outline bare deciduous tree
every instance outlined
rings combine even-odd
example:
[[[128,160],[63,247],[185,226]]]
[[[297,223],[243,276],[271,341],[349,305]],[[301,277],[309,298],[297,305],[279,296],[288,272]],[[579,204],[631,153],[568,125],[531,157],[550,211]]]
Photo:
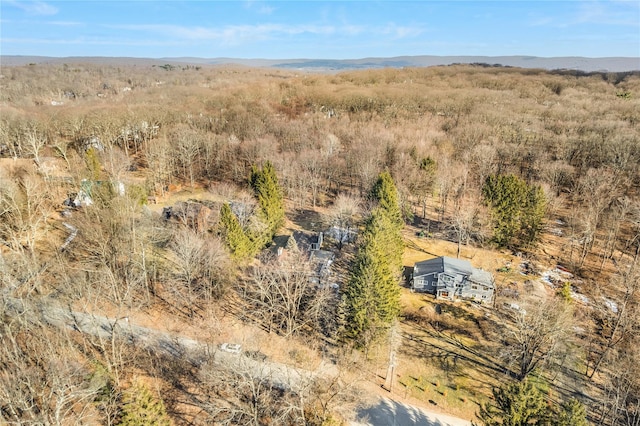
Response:
[[[23,132],[24,144],[26,153],[32,156],[37,164],[40,165],[40,154],[42,150],[45,146],[47,142],[47,138],[45,134],[39,129],[36,127],[35,123],[31,123]]]
[[[591,378],[599,371],[603,362],[613,349],[640,336],[640,316],[637,311],[640,306],[639,296],[640,282],[640,275],[633,270],[629,272],[624,272],[612,280],[616,287],[621,288],[622,292],[609,298],[602,295],[596,298],[593,312],[600,341],[591,346],[587,356],[586,375]]]
[[[540,304],[528,306],[527,310],[521,309],[511,311],[510,316],[514,323],[506,328],[505,333],[506,340],[505,355],[509,361],[515,365],[517,371],[516,376],[521,380],[525,379],[531,372],[548,360],[554,354],[568,332],[571,323],[569,309],[562,300],[552,300]]]
[[[289,381],[288,372],[299,378],[296,372],[283,369],[275,369],[266,361],[258,361],[242,356],[226,359],[222,363],[212,360],[201,368],[199,376],[206,392],[199,404],[209,416],[209,420],[221,425],[235,425],[239,424],[257,426],[268,424],[304,424],[304,391],[306,380]]]
[[[299,254],[289,253],[287,259],[280,261],[275,260],[268,263],[254,268],[251,280],[242,284],[241,292],[249,304],[254,307],[256,315],[260,317],[263,323],[287,336],[300,332],[306,328],[315,328],[322,313],[327,311],[328,302],[333,296],[333,289],[327,287],[319,287],[311,282],[312,266],[302,258]]]
[[[59,425],[99,421],[93,402],[100,390],[100,383],[90,381],[91,371],[64,330],[54,330],[48,329],[36,319],[38,313],[25,311],[0,324],[0,334],[3,343],[0,347],[0,420],[12,424],[50,424]]]
[[[25,248],[33,253],[36,244],[43,236],[46,229],[47,221],[53,212],[50,199],[51,194],[38,176],[21,171],[17,171],[11,176],[0,176],[0,238],[14,250],[19,251]]]
[[[339,194],[334,200],[333,205],[328,210],[326,217],[326,221],[332,228],[333,236],[338,242],[338,247],[341,251],[343,244],[353,239],[354,232],[355,234],[357,218],[361,211],[361,198],[345,194]]]
[[[481,220],[482,210],[482,205],[479,200],[469,197],[469,198],[459,200],[454,211],[450,221],[450,228],[455,232],[457,243],[457,256],[459,259],[462,242],[467,246],[472,236],[482,236],[483,232]]]
[[[171,280],[175,294],[180,295],[179,300],[183,300],[185,305],[193,315],[200,302],[207,302],[221,295],[224,291],[230,267],[229,259],[223,244],[217,237],[203,236],[186,227],[181,227],[175,233],[170,245],[170,260]]]
[[[172,137],[175,142],[172,144],[175,151],[175,155],[181,166],[183,171],[183,179],[189,181],[193,187],[195,180],[197,162],[200,152],[201,138],[197,131],[189,128],[179,128],[173,133]]]
[[[610,365],[604,373],[603,392],[601,399],[599,399],[596,414],[596,423],[603,425],[613,425],[636,426],[640,425],[640,351],[637,345],[632,343],[620,348],[609,357]]]

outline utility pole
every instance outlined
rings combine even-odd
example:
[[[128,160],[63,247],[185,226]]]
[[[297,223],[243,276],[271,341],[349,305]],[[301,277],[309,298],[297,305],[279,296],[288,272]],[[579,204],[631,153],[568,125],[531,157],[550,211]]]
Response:
[[[392,392],[393,381],[396,364],[396,358],[395,360],[396,355],[395,350],[391,350],[385,382],[384,388],[389,392]]]
[[[399,326],[397,320],[392,326],[390,331],[389,342],[389,359],[388,366],[384,387],[388,392],[392,392],[394,373],[395,375],[396,359],[396,351],[400,344],[400,336],[398,328]]]

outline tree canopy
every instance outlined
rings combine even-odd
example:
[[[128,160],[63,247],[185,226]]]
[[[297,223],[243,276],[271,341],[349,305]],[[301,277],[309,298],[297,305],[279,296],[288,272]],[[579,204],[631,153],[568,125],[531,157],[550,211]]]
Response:
[[[482,189],[484,200],[491,209],[494,228],[493,241],[500,246],[514,246],[529,245],[535,243],[542,229],[545,212],[546,199],[542,190],[539,186],[530,186],[524,180],[512,174],[507,175],[489,175],[486,179]]]
[[[549,426],[553,425],[568,426],[587,426],[585,407],[578,400],[572,399],[558,406],[549,404],[542,392],[529,381],[525,381],[510,383],[493,389],[494,402],[485,403],[481,405],[479,411],[476,415],[480,422],[478,424],[486,426]],[[471,424],[477,425],[475,422]]]
[[[374,209],[366,222],[365,229],[360,238],[360,245],[343,296],[344,326],[344,337],[354,340],[358,346],[364,347],[388,328],[397,317],[400,309],[399,300],[400,293],[399,282],[401,276],[403,243],[401,233],[402,223],[395,185],[388,172],[383,172],[371,191],[372,197],[379,201],[379,205]]]
[[[249,182],[259,202],[261,219],[265,222],[267,228],[264,242],[270,241],[277,231],[284,223],[285,213],[282,189],[280,188],[275,170],[271,162],[267,161],[260,169],[255,164],[252,168]]]
[[[232,255],[236,259],[242,259],[250,256],[254,251],[255,245],[242,228],[237,218],[232,211],[228,203],[224,203],[221,208],[220,213],[220,233],[224,240]]]

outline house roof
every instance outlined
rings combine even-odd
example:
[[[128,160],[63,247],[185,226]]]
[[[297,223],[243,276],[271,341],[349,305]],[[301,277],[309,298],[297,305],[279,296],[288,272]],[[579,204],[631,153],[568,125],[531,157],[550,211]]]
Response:
[[[333,252],[324,250],[313,250],[315,251],[311,251],[310,258],[311,261],[324,263],[328,262],[332,262],[335,256]]]
[[[444,257],[437,257],[439,258],[430,259],[425,261],[417,262],[414,269],[414,276],[426,275],[434,273],[439,273],[444,272],[453,275],[463,275],[468,276],[472,274],[473,268],[467,260]]]
[[[469,280],[484,285],[494,288],[494,280],[492,274],[487,271],[480,269],[473,268],[473,272],[469,278]]]
[[[489,272],[479,269],[474,268],[469,261],[463,259],[459,259],[447,257],[440,257],[415,263],[413,275],[415,277],[443,272],[449,275],[461,275],[469,277],[472,281],[493,287],[493,277]]]

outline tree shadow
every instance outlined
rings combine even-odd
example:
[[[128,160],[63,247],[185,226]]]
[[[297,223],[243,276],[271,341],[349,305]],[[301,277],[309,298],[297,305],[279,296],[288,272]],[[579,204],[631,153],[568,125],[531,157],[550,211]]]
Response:
[[[429,413],[418,408],[399,403],[389,399],[381,399],[376,405],[360,408],[357,413],[358,423],[377,426],[396,425],[412,425],[435,426],[452,426],[460,424],[460,420],[454,419],[448,420],[448,416],[437,415]]]
[[[324,219],[320,213],[312,210],[303,209],[301,210],[295,210],[290,216],[289,214],[289,219],[295,224],[305,230],[313,232],[318,232],[324,230]]]

